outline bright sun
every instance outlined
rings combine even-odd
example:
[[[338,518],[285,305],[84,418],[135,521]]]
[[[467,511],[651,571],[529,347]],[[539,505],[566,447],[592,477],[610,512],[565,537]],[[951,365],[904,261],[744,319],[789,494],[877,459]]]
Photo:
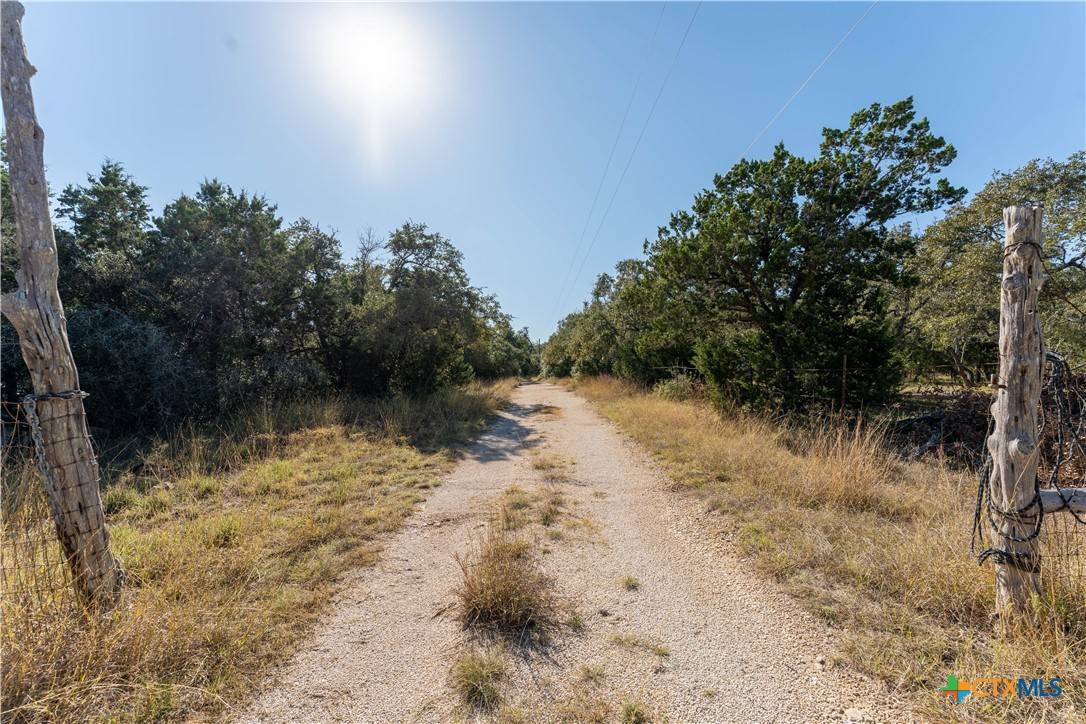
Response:
[[[370,6],[354,6],[334,13],[326,19],[317,37],[317,70],[338,108],[349,113],[364,126],[364,137],[372,161],[379,162],[385,151],[392,130],[403,126],[406,117],[418,111],[425,94],[425,46],[418,33],[404,18],[387,9]]]

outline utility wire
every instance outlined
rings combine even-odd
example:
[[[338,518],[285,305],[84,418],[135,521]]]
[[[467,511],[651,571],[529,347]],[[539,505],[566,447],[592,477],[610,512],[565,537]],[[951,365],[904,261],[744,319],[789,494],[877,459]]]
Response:
[[[602,229],[604,223],[623,181],[659,100],[677,62],[690,30],[701,6],[699,2],[692,16],[666,75],[620,177],[614,192],[610,199],[600,223],[582,259],[572,283],[574,287]],[[864,12],[851,26],[778,110],[741,153],[740,158],[746,156],[755,145],[784,113],[795,99],[800,95],[880,1],[873,0]],[[566,284],[563,284],[562,291],[558,299],[559,309],[565,294]]]
[[[594,235],[581,261],[576,274],[571,285],[575,287],[585,264],[601,232],[605,222],[647,129],[668,82],[676,66],[693,24],[703,4],[699,1],[688,23],[679,45],[676,50],[667,72],[661,84],[635,142]],[[563,299],[559,298],[559,307]]]
[[[556,299],[556,307],[553,311],[552,316],[559,311],[558,305],[565,294],[576,259],[579,255],[597,204],[634,101],[649,64],[649,60],[661,25],[663,15],[667,6],[665,2],[661,7],[655,26],[646,49],[645,58],[634,84],[613,142],[602,174],[594,196],[583,228],[572,254],[558,295]]]
[[[860,16],[793,93],[748,145],[740,155],[740,159],[746,156],[754,146],[780,117],[835,54],[853,32],[867,16],[880,0],[874,0],[868,7],[864,13]]]

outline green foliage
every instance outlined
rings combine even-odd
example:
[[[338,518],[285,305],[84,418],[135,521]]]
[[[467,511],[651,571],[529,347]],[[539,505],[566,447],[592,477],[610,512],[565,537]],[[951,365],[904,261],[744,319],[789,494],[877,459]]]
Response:
[[[542,349],[541,358],[544,373],[550,376],[612,374],[648,382],[667,377],[670,367],[688,365],[690,361],[689,346],[682,343],[683,328],[659,312],[658,278],[650,274],[645,263],[635,260],[625,260],[616,265],[616,276],[602,274],[597,280],[590,300],[581,311],[570,315],[560,322],[558,330]]]
[[[619,283],[603,277],[585,311],[566,319],[542,356],[550,373],[608,372],[645,381],[660,379],[671,367],[695,365],[715,399],[789,409],[840,401],[842,369],[850,369],[845,402],[857,406],[885,399],[896,384],[898,367],[893,358],[893,333],[886,290],[903,280],[903,263],[913,249],[912,237],[894,231],[890,224],[905,214],[928,212],[961,199],[965,192],[937,176],[956,156],[953,147],[931,133],[926,119],[916,120],[911,98],[889,106],[874,104],[854,114],[846,130],[824,129],[819,155],[811,160],[794,155],[778,144],[769,160],[742,160],[696,197],[691,210],[676,213],[646,249],[646,261],[622,263]]]
[[[525,329],[516,332],[496,301],[470,284],[460,252],[445,238],[416,223],[405,223],[382,243],[370,234],[361,239],[358,257],[346,263],[337,238],[306,218],[286,226],[274,205],[262,196],[239,192],[217,180],[204,181],[194,195],[182,194],[153,219],[146,191],[117,162],[108,161],[82,185],[68,185],[57,199],[60,288],[67,312],[70,337],[93,425],[108,432],[130,433],[168,426],[194,414],[213,415],[254,400],[287,397],[334,389],[372,395],[427,392],[474,379],[535,373],[537,352]],[[30,391],[12,328],[4,323],[3,397],[10,400]],[[12,231],[6,162],[3,166],[3,285],[12,289],[18,253]]]
[[[694,368],[717,404],[793,410],[813,405],[864,405],[883,401],[894,392],[903,372],[950,371],[969,386],[983,382],[996,365],[1004,207],[1032,200],[1044,204],[1044,257],[1047,277],[1040,308],[1047,346],[1079,362],[1086,353],[1086,150],[1071,155],[1066,161],[1034,160],[1014,172],[996,174],[970,201],[937,174],[954,159],[954,149],[932,133],[926,120],[916,120],[910,99],[885,107],[875,104],[854,114],[847,130],[825,129],[818,157],[803,159],[778,146],[769,160],[742,160],[696,197],[691,210],[677,213],[646,248],[647,259],[620,262],[615,278],[602,274],[585,308],[563,320],[541,353],[544,370],[549,375],[610,374],[660,386],[662,394],[672,394],[682,383],[670,380],[672,370]],[[918,235],[907,222],[893,225],[905,215],[933,211],[950,203],[947,214]]]
[[[118,163],[106,160],[97,175],[88,175],[86,186],[68,185],[57,198],[57,217],[68,222],[68,228],[56,227],[56,235],[61,273],[59,282],[62,298],[66,306],[105,306],[128,311],[154,303],[148,292],[148,281],[140,276],[141,257],[148,252],[151,211],[146,199],[147,188],[136,183]]]
[[[81,387],[90,393],[86,403],[88,418],[94,426],[111,430],[130,430],[161,427],[178,422],[209,404],[213,398],[214,389],[207,374],[190,359],[179,355],[171,341],[161,329],[150,323],[135,320],[116,310],[108,308],[76,309],[68,314],[68,329],[73,354],[78,362]]]
[[[5,292],[12,291],[16,286],[15,273],[18,267],[18,248],[14,218],[14,203],[11,193],[6,138],[6,134],[0,132],[0,291]]]
[[[1079,151],[1065,161],[1035,160],[1010,173],[998,173],[968,203],[956,206],[918,238],[917,254],[906,265],[916,283],[897,288],[894,305],[902,334],[906,336],[908,357],[914,365],[932,364],[949,366],[967,384],[983,383],[997,358],[999,281],[1002,271],[1003,207],[1028,201],[1043,203],[1044,259],[1048,275],[1041,297],[1042,326],[1049,347],[1079,359],[1086,357],[1086,228],[1086,152]]]

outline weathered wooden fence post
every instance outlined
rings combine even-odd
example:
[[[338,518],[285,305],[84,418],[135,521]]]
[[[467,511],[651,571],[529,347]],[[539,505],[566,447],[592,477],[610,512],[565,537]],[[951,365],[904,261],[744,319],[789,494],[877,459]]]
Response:
[[[1042,512],[1037,487],[1038,442],[1037,418],[1044,368],[1044,351],[1038,311],[1038,297],[1043,283],[1041,209],[1037,206],[1010,206],[1003,211],[1006,230],[1000,300],[999,352],[1000,360],[996,398],[991,409],[995,428],[987,441],[993,464],[990,480],[993,515],[993,538],[1001,553],[995,557],[997,610],[1000,614],[1027,611],[1031,596],[1040,592],[1038,533]]]
[[[1067,511],[1086,516],[1086,488],[1059,487],[1057,470],[1052,472],[1053,487],[1041,489],[1037,473],[1040,450],[1038,419],[1047,356],[1052,357],[1053,379],[1057,386],[1070,371],[1057,355],[1046,355],[1038,310],[1039,295],[1044,282],[1042,212],[1040,205],[1011,206],[1004,209],[1005,239],[1000,301],[999,372],[994,381],[997,396],[992,405],[993,431],[986,442],[992,460],[987,484],[988,515],[993,544],[981,557],[982,561],[991,556],[996,565],[996,612],[1001,616],[1029,612],[1032,597],[1041,593],[1040,537],[1044,516]]]
[[[31,377],[40,428],[39,436],[48,496],[60,541],[72,571],[77,591],[84,602],[106,610],[114,605],[122,588],[123,570],[110,552],[99,488],[98,466],[87,427],[77,370],[68,342],[64,312],[57,285],[59,271],[43,161],[43,132],[37,122],[29,80],[36,71],[27,58],[21,31],[22,4],[6,0],[0,4],[0,70],[17,238],[19,249],[18,289],[0,297],[0,309],[18,332],[21,351]]]

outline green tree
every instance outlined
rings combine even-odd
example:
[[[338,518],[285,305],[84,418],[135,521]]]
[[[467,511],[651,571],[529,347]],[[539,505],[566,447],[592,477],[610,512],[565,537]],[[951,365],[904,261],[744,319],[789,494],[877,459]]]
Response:
[[[999,281],[1002,273],[1003,207],[1030,201],[1043,203],[1044,260],[1048,275],[1041,297],[1042,326],[1049,348],[1086,359],[1086,228],[1086,152],[1078,151],[1065,161],[1035,160],[1014,171],[996,174],[968,203],[955,206],[921,235],[916,254],[907,265],[917,284],[900,289],[894,303],[901,331],[907,335],[915,356],[930,363],[949,366],[967,385],[983,382],[997,361],[999,305]]]
[[[475,322],[483,303],[482,293],[471,285],[462,263],[462,254],[443,236],[429,231],[424,224],[407,222],[391,234],[385,247],[388,260],[384,268],[387,290],[391,296],[390,313],[378,330],[377,341],[385,349],[391,387],[400,390],[427,390],[472,379],[473,370],[465,358],[465,349],[475,341],[479,331]]]
[[[0,289],[4,292],[13,291],[17,286],[15,273],[18,268],[19,252],[17,244],[14,210],[14,204],[11,193],[6,138],[5,134],[0,133]]]
[[[67,221],[69,225],[57,229],[58,252],[61,271],[60,290],[66,306],[105,306],[131,313],[137,308],[152,304],[141,268],[147,248],[151,217],[150,207],[146,199],[147,188],[137,183],[119,163],[107,160],[96,174],[88,175],[86,185],[68,185],[57,198],[56,213],[58,218]]]
[[[322,367],[333,378],[340,374],[344,365],[349,364],[349,355],[344,351],[350,337],[349,321],[346,312],[351,302],[352,284],[347,265],[343,262],[340,243],[334,234],[323,231],[314,223],[304,218],[291,225],[286,232],[289,256],[295,288],[289,307],[290,311],[282,323],[281,349],[283,353],[303,356]]]
[[[200,363],[218,381],[224,397],[246,397],[267,390],[302,387],[319,382],[319,370],[291,352],[296,341],[291,333],[299,300],[300,270],[275,207],[262,197],[236,191],[218,181],[205,181],[195,196],[184,195],[165,207],[162,216],[156,219],[148,256],[147,277],[158,298],[156,320],[177,340],[182,351]]]
[[[902,264],[910,250],[909,236],[893,233],[892,222],[905,214],[931,211],[961,199],[965,192],[936,175],[956,157],[953,147],[931,132],[926,119],[916,120],[911,98],[888,106],[874,104],[854,114],[846,130],[825,129],[818,157],[803,159],[778,145],[768,160],[742,160],[697,197],[691,211],[676,213],[649,248],[648,263],[663,312],[692,327],[685,332],[695,341],[695,363],[716,393],[760,404],[776,404],[791,408],[839,398],[841,370],[849,360],[848,403],[861,404],[882,398],[893,388],[892,337],[886,314],[885,284],[896,284],[902,276]]]
[[[614,275],[602,274],[598,277],[591,294],[581,311],[570,315],[561,321],[556,332],[543,348],[541,358],[544,372],[549,375],[611,374],[648,383],[667,376],[690,361],[689,345],[685,348],[675,342],[676,326],[665,321],[658,304],[661,298],[654,286],[655,279],[644,262],[630,259],[618,262]]]
[[[116,162],[108,161],[84,184],[65,187],[56,204],[62,288],[68,312],[70,338],[98,425],[124,433],[172,424],[192,415],[213,415],[268,395],[302,394],[332,388],[364,394],[415,393],[484,376],[532,374],[538,369],[538,353],[526,330],[515,330],[497,300],[471,285],[460,252],[445,238],[418,223],[405,223],[382,243],[371,233],[360,239],[359,255],[347,263],[336,236],[304,217],[286,227],[273,204],[261,196],[236,191],[217,180],[205,181],[194,195],[183,194],[152,219],[146,190]],[[17,256],[5,157],[2,167],[3,286],[13,287]],[[24,392],[26,379],[9,326],[3,326],[3,397],[8,400]]]

